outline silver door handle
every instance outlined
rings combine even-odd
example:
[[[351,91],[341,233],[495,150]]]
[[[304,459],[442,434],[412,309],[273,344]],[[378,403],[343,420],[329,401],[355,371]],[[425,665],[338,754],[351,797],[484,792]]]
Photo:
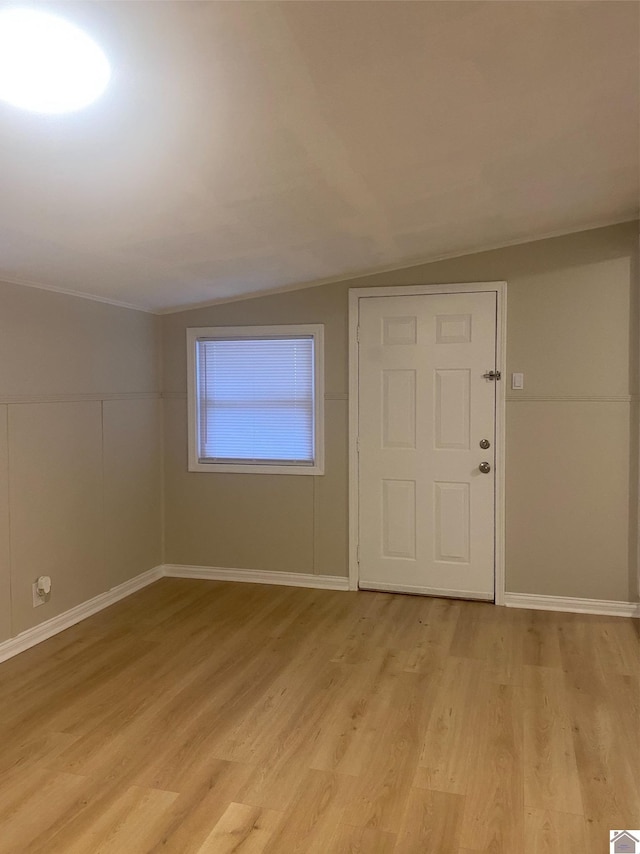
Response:
[[[488,474],[491,470],[491,466],[488,462],[484,461],[479,464],[479,468],[480,472],[484,474]]]

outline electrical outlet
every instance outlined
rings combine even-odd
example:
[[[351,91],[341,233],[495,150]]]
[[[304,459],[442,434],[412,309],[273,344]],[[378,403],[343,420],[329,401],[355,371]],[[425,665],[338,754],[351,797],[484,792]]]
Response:
[[[32,583],[32,600],[34,608],[39,606],[44,605],[46,600],[44,595],[40,595],[38,591],[37,582]]]

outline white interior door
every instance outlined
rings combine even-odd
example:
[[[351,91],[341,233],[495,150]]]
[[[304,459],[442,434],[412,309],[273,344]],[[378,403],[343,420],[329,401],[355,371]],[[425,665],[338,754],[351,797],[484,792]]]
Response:
[[[487,291],[407,296],[366,297],[359,300],[358,406],[359,584],[362,588],[492,600],[494,596],[495,514],[495,381],[483,375],[496,369],[496,292]]]

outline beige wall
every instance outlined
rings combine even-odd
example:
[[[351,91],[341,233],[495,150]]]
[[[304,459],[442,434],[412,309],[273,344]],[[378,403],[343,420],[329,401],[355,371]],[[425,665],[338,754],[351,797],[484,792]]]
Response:
[[[161,381],[159,365],[159,319],[150,315],[73,297],[0,283],[0,640],[14,635],[161,563]],[[54,585],[49,603],[32,608],[31,585],[39,574],[50,574]]]
[[[525,391],[507,393],[507,587],[509,591],[618,600],[637,599],[637,564],[636,560],[638,335],[637,318],[637,224],[627,224],[308,289],[167,315],[163,320],[165,419],[166,561],[170,563],[294,571],[341,575],[347,574],[347,296],[349,287],[501,280],[508,281],[508,370],[525,372]],[[185,329],[189,326],[323,322],[326,336],[326,476],[320,477],[187,473]]]
[[[170,563],[347,575],[347,410],[348,406],[347,301],[348,287],[507,279],[508,285],[508,370],[525,372],[525,391],[507,393],[507,587],[508,591],[619,600],[637,600],[638,366],[637,226],[633,223],[314,288],[194,310],[160,318],[78,298],[0,283],[0,640],[11,637],[162,562],[162,408],[165,428],[165,561]],[[326,338],[326,474],[320,477],[187,473],[185,329],[191,325],[324,323]],[[33,610],[30,585],[40,573],[53,576],[51,602]]]

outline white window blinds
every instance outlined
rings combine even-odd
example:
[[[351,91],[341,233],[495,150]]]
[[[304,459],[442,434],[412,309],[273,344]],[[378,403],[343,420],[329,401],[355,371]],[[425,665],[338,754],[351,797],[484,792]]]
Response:
[[[198,339],[196,343],[196,370],[198,438],[198,455],[200,462],[222,462],[244,464],[314,465],[314,336],[294,337]]]

